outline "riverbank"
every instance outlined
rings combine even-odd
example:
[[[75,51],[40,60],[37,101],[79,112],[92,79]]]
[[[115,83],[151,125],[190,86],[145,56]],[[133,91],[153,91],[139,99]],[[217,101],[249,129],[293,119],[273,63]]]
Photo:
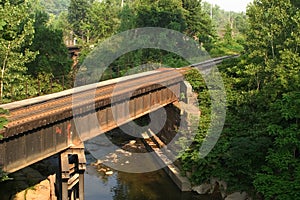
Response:
[[[0,183],[0,200],[35,200],[33,199],[40,200],[57,200],[55,192],[55,182],[56,178],[54,174],[56,173],[58,164],[53,163],[56,162],[56,157],[52,157],[45,160],[25,168],[9,175],[10,178],[11,179]]]

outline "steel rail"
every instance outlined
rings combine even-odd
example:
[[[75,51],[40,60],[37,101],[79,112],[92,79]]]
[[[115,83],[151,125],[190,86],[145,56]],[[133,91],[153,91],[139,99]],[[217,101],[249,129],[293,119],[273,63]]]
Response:
[[[16,120],[20,118],[26,117],[32,114],[36,115],[46,111],[48,111],[52,109],[70,104],[72,101],[73,95],[69,95],[62,98],[56,100],[52,102],[45,102],[42,104],[36,104],[30,107],[23,109],[14,110],[14,111],[10,113],[10,115],[8,119],[12,120]],[[75,96],[74,97],[81,99],[81,97],[90,96],[95,96],[95,98],[99,97],[101,98],[105,98],[109,97],[107,95],[111,94],[116,86],[116,83],[109,85],[95,89],[96,90],[81,92],[83,93],[74,94]],[[175,74],[171,73],[172,74],[165,73],[169,71],[162,71],[161,73],[155,74],[150,77],[145,77],[137,79],[132,79],[128,81],[118,83],[126,86],[126,87],[130,88],[130,87],[138,85],[142,85],[145,81],[150,80],[156,82],[154,81],[159,81],[164,80],[160,77],[164,74],[164,78],[170,78]]]
[[[204,69],[208,68],[221,62],[226,59],[236,57],[239,55],[234,55],[230,56],[225,56],[208,60],[185,67],[178,70],[170,69],[161,69],[146,73],[140,73],[140,75],[131,75],[129,79],[119,78],[88,85],[79,87],[48,95],[47,98],[38,97],[33,99],[38,99],[31,102],[32,99],[26,99],[28,100],[1,105],[0,108],[8,109],[10,113],[7,117],[9,122],[4,128],[9,129],[15,126],[21,126],[27,123],[35,121],[51,116],[61,114],[64,112],[68,112],[67,116],[71,117],[74,114],[72,108],[78,109],[82,106],[92,105],[94,103],[103,101],[101,105],[108,105],[111,101],[113,91],[114,93],[114,97],[120,98],[129,93],[135,93],[132,89],[136,90],[137,85],[141,88],[153,87],[153,85],[156,85],[156,89],[163,86],[164,82],[170,82],[176,78],[180,78],[177,73],[183,73],[193,67]],[[114,89],[117,85],[122,87],[122,91],[114,91]],[[80,102],[73,102],[73,98],[85,100]],[[93,96],[93,99],[86,99],[86,97],[90,97]],[[81,113],[79,112],[75,114]]]

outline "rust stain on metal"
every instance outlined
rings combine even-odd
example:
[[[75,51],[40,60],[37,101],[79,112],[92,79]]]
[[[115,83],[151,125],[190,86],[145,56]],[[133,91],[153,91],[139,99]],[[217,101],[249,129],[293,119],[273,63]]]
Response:
[[[67,128],[68,139],[71,139],[71,123],[68,123]]]
[[[58,134],[62,134],[62,129],[60,127],[56,127],[55,131],[57,135]]]

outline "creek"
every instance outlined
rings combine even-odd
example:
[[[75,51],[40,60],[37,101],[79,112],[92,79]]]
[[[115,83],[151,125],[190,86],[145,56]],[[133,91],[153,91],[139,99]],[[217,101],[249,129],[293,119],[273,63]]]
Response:
[[[199,195],[193,192],[181,192],[175,184],[165,172],[163,169],[151,172],[143,173],[129,173],[118,171],[113,171],[113,175],[105,175],[105,173],[99,171],[96,166],[91,165],[91,163],[95,162],[94,158],[89,154],[87,156],[87,169],[85,175],[85,200],[198,200],[196,199],[206,200],[210,199],[208,195]],[[156,162],[153,158],[153,160],[149,162]]]

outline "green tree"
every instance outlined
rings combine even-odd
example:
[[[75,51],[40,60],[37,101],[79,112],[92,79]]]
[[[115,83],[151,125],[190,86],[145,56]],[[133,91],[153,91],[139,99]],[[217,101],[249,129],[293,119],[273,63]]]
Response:
[[[140,5],[137,11],[136,24],[137,27],[158,27],[167,28],[182,32],[186,29],[186,22],[184,18],[184,11],[179,0],[157,0],[153,1],[147,0],[149,1],[144,1]]]
[[[132,29],[136,27],[136,9],[134,7],[127,4],[123,7],[123,8],[119,14],[120,24],[119,30],[120,32]]]
[[[204,10],[201,5],[201,1],[189,0],[182,0],[182,5],[186,12],[184,12],[187,25],[185,32],[188,36],[192,37],[199,40],[200,44],[203,44],[204,48],[208,51],[210,51],[212,46],[212,43],[216,36],[215,32],[213,28],[211,20],[208,15]]]
[[[26,79],[26,74],[27,68],[25,67],[26,63],[27,63],[34,59],[36,53],[30,50],[25,46],[31,45],[34,34],[34,30],[33,26],[34,20],[31,16],[31,5],[28,1],[14,5],[9,2],[8,0],[4,0],[2,4],[0,4],[0,19],[1,24],[0,26],[2,30],[0,33],[0,51],[1,79],[0,83],[1,85],[0,95],[2,99],[8,95],[4,95],[5,90],[4,85],[10,88],[13,84],[17,96],[17,93],[24,89],[24,84],[22,84]],[[10,90],[7,88],[8,90],[6,94],[8,94]]]
[[[72,61],[69,57],[69,54],[63,40],[63,35],[61,30],[51,28],[47,24],[49,17],[45,12],[37,10],[35,14],[35,18],[34,27],[35,33],[33,41],[29,48],[32,52],[39,52],[35,59],[26,65],[28,68],[28,73],[36,77],[41,73],[47,73],[52,75],[55,77],[64,75],[68,75],[71,69],[71,65]]]
[[[248,29],[247,19],[247,15],[244,13],[237,13],[239,14],[234,14],[233,19],[233,27],[235,32],[243,34],[246,34]]]
[[[116,33],[118,28],[119,28],[120,22],[118,15],[119,12],[120,14],[120,5],[113,1],[103,1],[101,2],[95,1],[89,9],[87,13],[87,19],[83,26],[87,30],[88,38],[92,41],[88,41],[93,44],[95,44],[104,39],[109,37],[115,33]]]
[[[249,43],[248,48],[251,69],[250,73],[255,74],[255,80],[252,80],[253,86],[260,90],[260,94],[267,102],[266,107],[269,111],[265,117],[270,117],[266,130],[273,142],[272,148],[270,148],[266,157],[266,162],[255,178],[254,183],[257,190],[262,193],[266,199],[295,199],[299,197],[300,179],[299,167],[300,165],[300,157],[299,153],[300,145],[299,130],[300,132],[298,111],[299,105],[299,84],[300,78],[299,74],[300,66],[299,45],[300,13],[298,8],[293,5],[291,1],[285,1],[281,0],[277,1],[262,1],[254,1],[252,6],[249,9],[249,14],[250,28],[248,38]]]
[[[71,25],[75,34],[80,37],[84,40],[87,33],[87,29],[83,29],[82,25],[86,23],[88,13],[88,9],[89,11],[91,5],[91,1],[89,0],[71,0],[68,9],[68,21]]]
[[[231,43],[233,39],[232,32],[233,31],[230,24],[228,22],[225,27],[226,31],[225,29],[224,40],[227,44],[230,44]]]
[[[255,0],[247,12],[249,24],[245,54],[239,58],[224,63],[219,69],[222,73],[226,88],[228,108],[224,130],[217,144],[210,154],[203,159],[199,159],[199,155],[197,149],[201,144],[205,130],[199,130],[195,144],[182,156],[183,166],[192,171],[192,180],[196,183],[202,183],[213,177],[217,177],[228,182],[229,190],[244,190],[258,196],[262,199],[299,199],[300,175],[299,171],[300,161],[300,128],[299,124],[300,92],[299,86],[300,80],[299,34],[300,24],[300,15],[299,8],[290,1],[282,0]],[[205,103],[204,107],[210,105],[202,100],[205,96],[201,93],[201,101]],[[202,119],[206,119],[206,109],[202,114]],[[207,121],[202,121],[204,127]]]
[[[300,160],[299,153],[300,145],[299,130],[299,115],[297,114],[299,106],[299,83],[300,79],[299,72],[299,40],[300,14],[298,8],[294,7],[290,1],[280,0],[256,0],[249,8],[247,12],[250,27],[247,36],[246,52],[247,58],[242,61],[244,63],[239,69],[235,67],[243,95],[240,95],[243,103],[236,112],[246,111],[248,116],[239,114],[238,121],[246,119],[247,124],[252,123],[248,128],[248,135],[254,139],[264,136],[269,141],[265,153],[263,160],[258,161],[255,172],[252,176],[248,176],[249,184],[252,183],[254,188],[258,192],[266,199],[295,199],[299,197],[299,186],[300,188],[299,169]],[[255,164],[250,164],[250,170],[255,168]],[[245,163],[244,159],[240,159],[240,162]],[[257,145],[256,148],[250,148],[257,151]],[[259,153],[254,153],[255,157]]]
[[[40,3],[42,7],[48,14],[52,14],[56,16],[58,16],[61,12],[66,11],[67,11],[68,8],[70,3],[70,0],[40,0]]]
[[[62,31],[63,33],[63,40],[67,43],[65,44],[69,44],[70,40],[75,39],[72,37],[74,37],[71,24],[68,21],[68,12],[66,11],[62,11],[55,19],[50,22],[52,23],[47,23],[49,27],[50,28],[56,30]]]

